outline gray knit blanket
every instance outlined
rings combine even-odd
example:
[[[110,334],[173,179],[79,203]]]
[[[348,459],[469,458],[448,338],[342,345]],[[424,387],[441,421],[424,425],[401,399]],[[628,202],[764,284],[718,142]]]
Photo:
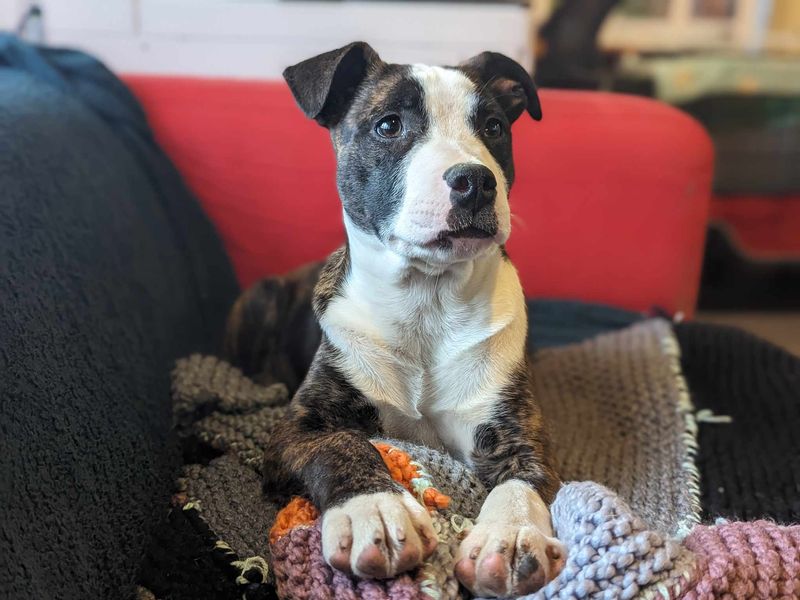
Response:
[[[565,483],[551,507],[555,532],[568,548],[567,565],[559,576],[530,598],[675,598],[686,589],[695,569],[694,556],[679,542],[699,519],[698,483],[693,461],[696,432],[690,400],[679,368],[678,346],[667,321],[651,320],[571,346],[543,351],[531,360],[537,396],[552,432],[559,471]],[[359,581],[329,568],[321,558],[318,515],[309,503],[297,498],[287,507],[262,491],[260,469],[266,442],[285,417],[288,398],[284,386],[259,387],[236,369],[214,357],[193,356],[178,363],[173,378],[174,414],[179,433],[204,459],[185,467],[175,503],[201,520],[215,536],[219,552],[226,557],[246,598],[267,597],[265,590],[276,583],[280,598],[457,598],[466,596],[452,574],[452,556],[487,492],[464,465],[435,450],[392,440],[382,440],[389,459],[396,454],[410,458],[413,474],[409,484],[422,501],[434,495],[450,497],[449,505],[431,508],[441,543],[432,557],[419,570],[388,581]]]

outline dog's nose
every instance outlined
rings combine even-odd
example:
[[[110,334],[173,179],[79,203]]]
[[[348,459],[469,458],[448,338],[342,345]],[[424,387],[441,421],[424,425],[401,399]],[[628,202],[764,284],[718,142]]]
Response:
[[[483,207],[493,203],[496,196],[496,187],[497,183],[494,175],[490,169],[483,165],[471,163],[459,163],[446,170],[443,177],[446,182],[451,189],[450,196],[451,202],[459,208],[472,209],[474,215]]]

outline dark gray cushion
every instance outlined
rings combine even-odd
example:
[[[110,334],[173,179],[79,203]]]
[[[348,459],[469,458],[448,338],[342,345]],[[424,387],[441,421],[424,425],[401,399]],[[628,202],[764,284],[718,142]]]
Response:
[[[165,515],[178,455],[171,433],[169,374],[175,358],[196,351],[215,351],[221,337],[225,313],[237,292],[232,272],[211,225],[147,130],[142,111],[121,83],[95,60],[75,52],[39,51],[0,34],[0,522],[0,595],[4,598],[119,598],[132,585],[152,527]]]

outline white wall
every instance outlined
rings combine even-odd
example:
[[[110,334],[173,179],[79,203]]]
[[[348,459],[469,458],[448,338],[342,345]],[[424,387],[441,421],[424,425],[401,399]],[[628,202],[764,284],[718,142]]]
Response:
[[[268,0],[39,0],[45,15],[45,30],[48,43],[82,48],[97,55],[116,71],[257,78],[278,77],[285,66],[312,55],[360,39],[369,42],[389,61],[452,64],[488,48],[503,52],[529,66],[527,8],[518,5],[394,2],[304,2]],[[0,27],[10,27],[29,0],[0,0]]]

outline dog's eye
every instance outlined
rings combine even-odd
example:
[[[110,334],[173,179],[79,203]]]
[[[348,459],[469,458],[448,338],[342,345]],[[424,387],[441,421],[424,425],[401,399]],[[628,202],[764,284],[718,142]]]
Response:
[[[499,119],[495,118],[489,118],[486,122],[484,126],[484,135],[488,138],[496,138],[503,134],[503,124]]]
[[[394,138],[399,136],[402,131],[402,123],[400,117],[396,115],[388,115],[377,122],[375,130],[381,137],[388,138]]]

